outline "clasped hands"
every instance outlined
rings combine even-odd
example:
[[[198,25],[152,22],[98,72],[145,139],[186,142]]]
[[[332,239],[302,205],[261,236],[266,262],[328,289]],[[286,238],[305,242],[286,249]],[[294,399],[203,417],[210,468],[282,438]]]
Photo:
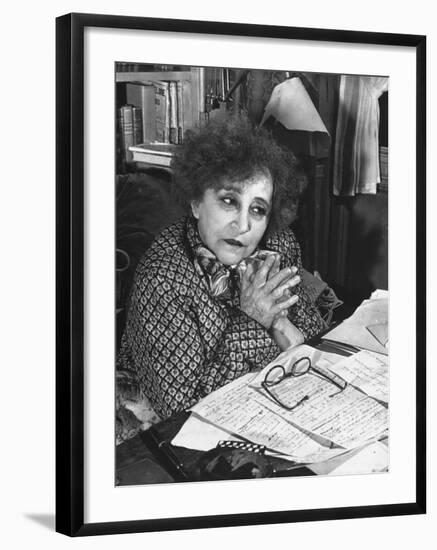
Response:
[[[240,308],[250,317],[254,319],[267,329],[273,328],[278,320],[286,317],[288,309],[296,303],[299,299],[297,295],[290,295],[290,290],[300,282],[296,267],[280,269],[280,255],[269,255],[256,272],[252,264],[249,264],[242,277],[241,286]]]

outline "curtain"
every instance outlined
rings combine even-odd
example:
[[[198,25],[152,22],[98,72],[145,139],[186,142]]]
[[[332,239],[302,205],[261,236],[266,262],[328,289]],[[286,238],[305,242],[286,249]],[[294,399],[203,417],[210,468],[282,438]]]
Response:
[[[333,190],[336,196],[353,196],[357,193],[376,193],[377,185],[380,181],[378,132],[379,134],[379,105],[378,100],[382,93],[388,90],[388,77],[377,77],[342,75],[340,81],[339,100],[335,146],[334,153]]]

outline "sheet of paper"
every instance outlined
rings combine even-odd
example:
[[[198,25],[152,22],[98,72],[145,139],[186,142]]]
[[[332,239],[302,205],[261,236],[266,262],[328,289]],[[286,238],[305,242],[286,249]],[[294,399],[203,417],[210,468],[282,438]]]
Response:
[[[322,445],[294,426],[280,415],[265,406],[259,399],[259,392],[247,384],[247,377],[242,377],[212,393],[192,408],[193,412],[212,423],[243,438],[259,444],[265,445],[268,449],[280,452],[288,455],[297,461],[302,461],[309,455],[317,455],[323,449]]]
[[[272,390],[281,401],[291,407],[307,395],[309,399],[292,411],[288,411],[276,403],[261,386],[266,374],[272,366],[279,364],[289,370],[294,362],[302,357],[310,357],[313,364],[328,375],[330,370],[335,372],[336,367],[347,360],[342,356],[338,362],[333,354],[326,354],[308,346],[302,345],[280,354],[277,359],[268,365],[250,381],[250,385],[258,391],[258,399],[262,399],[263,404],[298,428],[348,449],[354,448],[371,438],[377,437],[388,428],[388,414],[386,408],[349,385],[344,391],[335,395],[338,390],[335,385],[313,373],[298,377],[287,378]]]
[[[224,440],[242,441],[242,439],[227,431],[213,424],[194,413],[193,413],[184,424],[172,441],[173,445],[202,451],[206,451],[216,447],[219,441]],[[345,453],[345,450],[341,448],[334,448],[330,449],[320,446],[315,450],[312,444],[307,455],[303,454],[304,447],[301,448],[302,454],[296,461],[296,457],[283,453],[274,451],[266,450],[266,455],[292,461],[316,463],[327,460]]]
[[[191,409],[204,425],[189,424],[174,440],[174,444],[204,450],[214,447],[220,439],[240,438],[264,445],[271,451],[283,454],[295,461],[316,462],[338,454],[346,449],[353,449],[372,439],[378,438],[388,428],[388,409],[350,385],[342,392],[330,382],[312,373],[295,378],[288,378],[275,388],[278,397],[291,406],[307,395],[307,400],[293,411],[287,411],[273,400],[260,385],[266,373],[273,365],[282,364],[287,370],[299,357],[308,356],[317,367],[329,374],[334,373],[334,366],[345,363],[345,357],[319,351],[305,344],[281,354],[261,372],[246,375],[212,393]],[[360,372],[362,377],[373,364],[365,360]],[[349,366],[348,373],[355,372]],[[339,446],[344,449],[331,449]]]
[[[379,342],[367,328],[368,326],[388,324],[388,297],[379,297],[363,301],[361,305],[356,310],[353,315],[325,335],[327,339],[343,342],[365,349],[387,355],[388,351],[387,347]],[[385,296],[385,294],[377,294],[374,296]]]
[[[310,467],[317,475],[337,475],[354,474],[377,473],[387,471],[389,464],[389,458],[388,447],[384,444],[377,441],[369,444],[337,457],[323,463],[314,464]]]
[[[387,446],[384,445],[379,442],[376,442],[360,450],[356,455],[349,457],[344,463],[333,469],[330,473],[334,475],[356,474],[365,473],[377,473],[389,470],[388,469],[389,463],[389,455]]]
[[[330,369],[351,384],[365,392],[368,395],[388,404],[389,392],[389,375],[388,358],[387,356],[364,350],[341,361],[331,365]]]
[[[388,339],[388,323],[382,323],[378,324],[373,324],[366,327],[367,329],[374,337],[380,343],[385,347],[387,347]]]
[[[389,294],[388,290],[378,289],[377,289],[373,291],[370,297],[371,300],[378,299],[387,299],[389,298]]]
[[[203,451],[207,451],[216,447],[220,440],[241,440],[241,439],[220,427],[215,425],[196,415],[192,414],[184,424],[178,433],[174,438],[171,443],[177,446]]]
[[[192,408],[192,411],[214,424],[245,439],[264,445],[270,449],[290,455],[298,459],[319,453],[332,443],[350,449],[360,445],[364,442],[381,434],[387,427],[388,421],[386,408],[349,385],[343,392],[339,393],[335,385],[314,374],[309,374],[296,378],[289,378],[276,387],[277,397],[290,406],[307,396],[308,400],[291,412],[276,404],[260,386],[266,371],[274,364],[283,364],[289,367],[298,357],[311,356],[313,361],[321,355],[319,351],[307,346],[300,346],[293,350],[283,353],[260,373],[243,377],[212,393]]]
[[[270,405],[273,411],[294,425],[346,448],[351,449],[380,434],[388,427],[388,416],[386,408],[349,385],[341,392],[331,383],[313,374],[308,374],[295,378],[287,378],[276,387],[275,395],[288,406],[292,406],[308,395],[308,400],[292,411],[287,411],[271,400]],[[269,399],[266,393],[265,399]]]

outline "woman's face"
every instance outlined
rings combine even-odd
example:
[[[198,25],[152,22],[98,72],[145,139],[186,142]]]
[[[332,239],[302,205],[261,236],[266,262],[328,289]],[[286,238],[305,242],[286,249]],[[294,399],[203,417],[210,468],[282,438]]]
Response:
[[[200,236],[203,242],[216,256],[224,265],[234,265],[250,255],[256,248],[266,230],[272,207],[273,184],[270,175],[258,173],[242,182],[224,182],[222,187],[215,189],[210,188],[206,190],[202,199],[191,203],[193,215],[198,221],[198,228]]]

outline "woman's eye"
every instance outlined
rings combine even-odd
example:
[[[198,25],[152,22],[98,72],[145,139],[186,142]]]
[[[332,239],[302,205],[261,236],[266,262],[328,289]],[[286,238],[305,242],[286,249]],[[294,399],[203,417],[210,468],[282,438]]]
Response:
[[[264,208],[260,206],[254,206],[252,209],[252,210],[256,216],[258,216],[262,217],[267,215],[267,210]]]
[[[225,204],[230,206],[235,204],[235,202],[233,198],[231,197],[223,197],[222,200]]]

